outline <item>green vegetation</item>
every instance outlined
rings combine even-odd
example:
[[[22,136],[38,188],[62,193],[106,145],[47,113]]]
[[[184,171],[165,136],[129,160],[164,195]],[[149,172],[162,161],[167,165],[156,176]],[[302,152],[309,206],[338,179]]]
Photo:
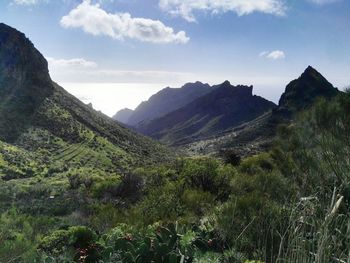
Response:
[[[65,159],[71,150],[62,150],[56,163],[44,162],[50,156],[39,155],[5,143],[1,143],[1,175],[0,259],[5,262],[232,262],[348,262],[350,242],[349,189],[350,111],[350,94],[343,94],[334,99],[331,103],[320,100],[312,109],[300,115],[292,125],[280,127],[279,138],[272,150],[240,161],[230,152],[223,162],[209,157],[181,158],[167,164],[156,164],[121,173],[108,167],[109,163],[105,163],[106,170],[87,165],[78,165]],[[58,165],[62,159],[67,163],[62,166]]]

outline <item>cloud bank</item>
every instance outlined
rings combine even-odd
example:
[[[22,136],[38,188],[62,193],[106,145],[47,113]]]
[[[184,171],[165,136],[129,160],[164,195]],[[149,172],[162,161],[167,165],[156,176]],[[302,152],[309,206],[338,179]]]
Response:
[[[194,14],[195,11],[205,11],[214,14],[229,12],[234,12],[240,16],[247,15],[256,12],[281,16],[285,14],[286,8],[282,0],[159,0],[159,5],[161,9],[166,11],[174,15],[180,16],[190,22],[194,22],[196,20]]]
[[[63,59],[57,59],[50,57],[46,57],[50,67],[61,67],[68,68],[66,67],[83,68],[96,68],[98,64],[92,61],[89,61],[83,58]]]
[[[275,60],[284,59],[286,56],[284,52],[285,51],[278,50],[274,50],[276,51],[264,51],[259,54],[260,57],[269,58],[267,59]]]
[[[306,0],[309,2],[320,5],[329,4],[341,1],[342,0]]]
[[[18,5],[34,5],[38,3],[38,0],[14,0],[14,3]]]
[[[97,36],[98,35],[103,35],[108,36],[114,39],[121,40],[125,38],[133,39],[145,42],[160,43],[179,43],[183,44],[188,42],[189,40],[184,31],[180,31],[175,33],[173,28],[165,26],[161,21],[142,18],[134,18],[128,13],[119,13],[111,14],[102,9],[99,4],[91,4],[91,0],[85,0],[61,19],[60,23],[63,28],[80,28],[84,30],[84,32]]]

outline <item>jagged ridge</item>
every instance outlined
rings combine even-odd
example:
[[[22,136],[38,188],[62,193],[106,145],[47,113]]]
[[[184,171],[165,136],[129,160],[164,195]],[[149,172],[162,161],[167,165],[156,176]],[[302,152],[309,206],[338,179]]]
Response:
[[[185,106],[162,117],[149,122],[141,123],[137,128],[138,131],[167,143],[177,145],[191,142],[191,141],[207,137],[234,127],[240,124],[251,120],[274,108],[275,104],[262,98],[252,94],[253,86],[232,86],[227,80],[219,86],[211,92],[193,101]]]

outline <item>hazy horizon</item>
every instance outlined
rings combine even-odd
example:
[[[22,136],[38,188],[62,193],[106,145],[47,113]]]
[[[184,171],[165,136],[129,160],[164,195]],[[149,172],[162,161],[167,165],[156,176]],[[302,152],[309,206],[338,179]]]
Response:
[[[299,76],[302,72],[302,71],[294,76],[284,84],[278,85],[255,85],[246,81],[242,82],[233,81],[228,78],[220,80],[216,82],[212,81],[190,80],[180,83],[171,83],[168,85],[164,83],[97,83],[91,82],[87,83],[69,82],[63,82],[59,83],[64,89],[86,104],[92,103],[94,109],[102,112],[110,117],[116,114],[118,111],[126,108],[134,110],[138,105],[144,101],[147,101],[150,97],[166,87],[177,88],[181,88],[186,83],[199,81],[213,85],[220,84],[226,80],[230,81],[232,85],[253,85],[253,94],[263,97],[277,104],[281,95],[284,91],[286,85],[291,81]],[[336,85],[339,81],[329,79],[332,84],[342,90],[348,86],[346,85]],[[279,81],[276,77],[275,81]]]

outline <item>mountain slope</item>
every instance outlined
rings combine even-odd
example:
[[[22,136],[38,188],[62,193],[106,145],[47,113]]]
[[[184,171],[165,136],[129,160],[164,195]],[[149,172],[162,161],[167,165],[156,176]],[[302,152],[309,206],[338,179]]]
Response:
[[[75,212],[87,211],[96,200],[86,194],[85,188],[102,189],[107,184],[117,187],[119,183],[137,167],[170,160],[174,157],[170,151],[156,142],[123,127],[113,120],[101,113],[97,112],[77,99],[51,80],[48,72],[46,60],[23,34],[8,26],[0,23],[0,204],[0,213],[14,206],[19,211],[35,215],[66,216]],[[116,205],[123,203],[118,196],[114,196]]]
[[[190,144],[183,146],[183,149],[190,154],[214,154],[219,152],[224,149],[233,149],[238,153],[243,156],[251,155],[268,149],[273,141],[279,125],[288,123],[293,120],[295,115],[312,106],[319,97],[331,99],[339,93],[338,89],[333,87],[322,75],[310,66],[301,74],[300,77],[290,82],[286,87],[285,91],[282,95],[278,106],[271,111],[249,122],[244,123],[239,126],[227,131],[221,135],[215,136],[209,139],[196,141]]]
[[[14,141],[28,126],[32,120],[36,110],[45,99],[52,94],[54,90],[52,82],[48,73],[47,63],[43,56],[36,50],[31,42],[21,33],[3,24],[0,24],[0,117],[0,139]]]
[[[257,96],[253,96],[252,91],[253,87],[243,86],[233,86],[227,81],[220,85],[214,90],[208,94],[201,97],[193,101],[185,106],[162,117],[151,121],[142,123],[137,126],[137,130],[145,134],[169,144],[176,145],[185,144],[197,139],[204,138],[221,133],[238,125],[254,119],[275,107],[275,104],[262,98]]]
[[[168,150],[149,139],[139,135],[119,125],[106,116],[93,110],[68,93],[58,85],[51,81],[48,71],[46,60],[24,35],[16,30],[4,24],[0,24],[0,140],[17,146],[35,153],[46,151],[45,158],[59,165],[71,166],[86,165],[104,170],[123,170],[133,165],[160,160],[168,155]]]
[[[183,87],[179,88],[166,88],[151,96],[149,100],[141,103],[135,110],[131,116],[126,124],[134,126],[143,121],[147,121],[152,120],[158,118],[184,106],[195,99],[200,97],[206,94],[211,91],[211,87],[207,84],[204,84],[200,82],[196,82],[194,83],[186,83]]]
[[[134,111],[130,109],[126,108],[124,109],[123,109],[117,112],[112,118],[113,119],[122,123],[127,124],[129,119],[130,119],[130,118]]]

